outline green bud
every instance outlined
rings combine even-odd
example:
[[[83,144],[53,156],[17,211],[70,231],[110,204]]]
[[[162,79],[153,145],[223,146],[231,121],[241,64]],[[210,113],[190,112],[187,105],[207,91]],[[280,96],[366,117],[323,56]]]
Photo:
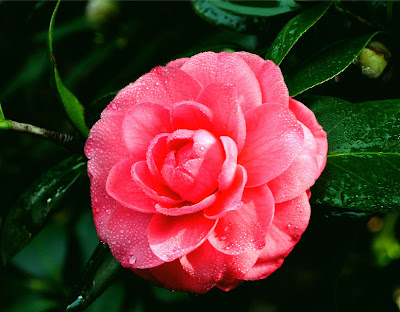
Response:
[[[119,12],[118,3],[112,0],[89,0],[86,9],[86,15],[88,20],[93,27],[97,28],[101,27],[114,18]]]
[[[367,46],[367,47],[362,50],[360,54],[354,62],[361,68],[362,73],[369,78],[376,78],[380,77],[386,68],[389,62],[391,56],[390,52],[386,46],[382,43],[378,41],[371,41]]]

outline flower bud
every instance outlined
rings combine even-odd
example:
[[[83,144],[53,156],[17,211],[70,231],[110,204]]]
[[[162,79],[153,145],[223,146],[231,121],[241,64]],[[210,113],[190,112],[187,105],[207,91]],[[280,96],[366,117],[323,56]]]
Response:
[[[86,15],[90,24],[96,28],[98,28],[106,24],[118,14],[118,5],[115,1],[109,0],[89,0],[86,9]]]
[[[386,46],[382,43],[378,41],[371,41],[367,46],[367,47],[362,50],[360,54],[354,62],[360,67],[363,74],[369,78],[376,78],[380,77],[386,68],[389,62],[391,56],[390,52]]]

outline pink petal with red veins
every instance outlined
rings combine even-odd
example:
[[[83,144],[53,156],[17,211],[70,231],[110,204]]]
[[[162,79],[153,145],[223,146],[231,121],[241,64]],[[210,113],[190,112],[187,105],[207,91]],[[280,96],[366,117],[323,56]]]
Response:
[[[161,173],[161,169],[165,158],[169,151],[167,147],[167,139],[170,134],[160,134],[153,139],[150,143],[148,149],[146,153],[146,162],[149,170],[151,174],[156,180],[160,181],[162,178]]]
[[[132,166],[130,173],[134,180],[145,194],[157,202],[169,204],[177,204],[183,201],[179,196],[169,188],[153,177],[150,172],[145,161],[139,161]]]
[[[303,145],[304,135],[301,127],[290,110],[281,105],[275,104],[269,104],[257,107],[249,111],[245,114],[247,129],[247,135],[244,147],[238,158],[238,163],[244,166],[248,175],[248,181],[246,186],[256,186],[264,184],[275,178],[285,171],[299,154]]]
[[[250,252],[237,255],[228,255],[217,251],[207,240],[198,248],[180,259],[180,261],[183,267],[194,279],[206,281],[211,284],[215,284],[221,281],[232,281],[243,276],[256,263],[259,252]]]
[[[326,164],[326,158],[328,147],[327,135],[320,124],[317,121],[314,114],[310,109],[300,102],[290,98],[290,105],[289,107],[299,121],[305,125],[310,130],[314,137],[316,141],[317,147],[317,159],[320,172],[321,174]]]
[[[93,179],[99,179],[105,185],[108,174],[111,169],[117,162],[130,156],[127,148],[122,138],[122,132],[121,127],[124,116],[117,115],[101,119],[93,126],[91,130],[85,146],[85,154],[90,159],[88,163],[88,170],[93,177]]]
[[[290,200],[297,197],[314,184],[320,173],[316,155],[317,148],[314,137],[309,129],[302,125],[304,136],[304,141],[302,149],[299,155],[283,173],[268,183],[268,185],[274,195],[275,202],[278,203]]]
[[[238,152],[237,147],[234,141],[229,137],[221,136],[220,139],[223,145],[225,153],[225,160],[223,164],[221,172],[218,178],[219,190],[220,192],[229,189],[232,184],[235,177],[237,165],[237,160]]]
[[[283,261],[296,244],[307,227],[310,216],[310,206],[306,191],[303,194],[293,200],[278,204],[276,204],[274,218],[266,236],[266,244],[255,266],[247,273],[243,279],[248,280],[255,280],[267,277],[267,276],[280,267]]]
[[[212,52],[203,52],[192,57],[184,63],[181,69],[186,72],[199,81],[202,86],[205,87],[209,84],[216,82],[224,84],[232,84],[237,87],[237,91],[240,96],[239,101],[243,111],[245,111],[256,106],[261,105],[261,92],[259,84],[253,72],[241,57],[227,52],[216,53]]]
[[[155,214],[152,219],[149,226],[149,241],[152,251],[161,259],[168,262],[178,258],[192,251],[202,244],[206,240],[210,233],[214,228],[217,220],[211,220],[204,217],[201,212],[197,212],[197,213],[173,217],[159,214]]]
[[[164,261],[155,256],[150,248],[147,237],[147,231],[152,215],[140,213],[124,207],[119,207],[112,213],[108,226],[108,243],[114,256],[124,267],[135,268],[148,268],[161,265]]]
[[[146,102],[156,103],[170,109],[176,102],[195,100],[200,92],[202,88],[198,81],[186,73],[175,67],[155,67],[150,73],[146,74],[138,79],[133,83],[121,90],[103,112],[102,117],[109,115],[124,113],[129,109],[135,105]]]
[[[242,94],[236,92],[238,86],[229,85],[225,85],[218,83],[213,83],[206,86],[200,94],[197,100],[209,108],[213,114],[213,128],[212,133],[218,136],[227,136],[232,138],[236,142],[238,151],[240,152],[244,144],[246,136],[246,123],[243,115],[238,96]]]
[[[235,179],[232,184],[230,188],[222,192],[218,190],[218,196],[216,202],[210,207],[204,210],[204,214],[207,218],[214,219],[220,218],[224,215],[229,211],[236,210],[242,208],[243,204],[242,199],[244,188],[246,184],[247,180],[247,175],[245,170],[242,166],[238,165],[236,170]]]
[[[157,211],[165,215],[172,216],[177,216],[194,213],[207,208],[214,204],[218,195],[214,193],[197,203],[184,202],[176,205],[169,205],[157,203],[155,207]]]
[[[184,63],[188,60],[190,59],[187,56],[186,58],[182,58],[175,60],[172,61],[166,64],[166,67],[170,67],[181,68]]]
[[[170,122],[170,115],[169,110],[158,104],[146,103],[142,103],[134,106],[126,113],[122,126],[122,131],[125,144],[132,155],[140,160],[144,160],[150,143],[157,135],[164,133],[168,133],[172,132],[172,126]]]
[[[242,200],[244,204],[241,209],[230,211],[220,218],[216,227],[212,232],[209,238],[211,245],[219,251],[231,255],[239,254],[247,252],[261,250],[265,245],[265,237],[268,231],[274,212],[274,202],[272,193],[266,185],[258,187],[245,189]]]
[[[156,212],[154,200],[147,196],[137,184],[131,176],[131,168],[136,162],[132,157],[118,162],[111,170],[106,183],[106,189],[108,194],[125,206],[141,212],[150,213]]]
[[[246,52],[238,52],[233,54],[235,54],[241,57],[248,65],[253,71],[259,81],[262,94],[262,103],[278,103],[283,105],[288,108],[289,105],[289,93],[286,85],[281,71],[279,67],[271,61],[269,60],[266,61],[257,55]]]
[[[208,130],[212,129],[212,117],[213,115],[210,109],[204,105],[196,102],[181,102],[176,106],[174,107],[171,113],[171,119],[174,130],[181,129],[196,130],[200,129],[204,129]]]
[[[171,262],[165,263],[157,267],[149,269],[153,277],[158,280],[158,284],[160,284],[165,288],[172,290],[180,291],[185,292],[193,292],[201,294],[205,293],[215,285],[212,281],[204,279],[196,279],[192,277],[183,269],[179,259]]]

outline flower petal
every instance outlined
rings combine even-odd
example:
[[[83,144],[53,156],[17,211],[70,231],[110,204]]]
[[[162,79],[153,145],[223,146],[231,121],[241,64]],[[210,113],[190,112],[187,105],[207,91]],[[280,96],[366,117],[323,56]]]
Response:
[[[114,256],[124,267],[135,268],[150,268],[164,263],[164,261],[155,256],[150,248],[147,237],[147,231],[152,215],[138,212],[122,207],[120,207],[112,213],[108,226],[108,234],[107,241]]]
[[[205,129],[207,130],[212,129],[212,117],[213,115],[210,109],[204,105],[193,101],[187,101],[178,103],[171,112],[171,119],[174,130],[181,129],[196,130],[201,129]]]
[[[151,103],[142,103],[134,106],[127,112],[123,121],[122,128],[124,141],[130,153],[139,160],[143,160],[146,159],[146,155],[149,145],[153,138],[162,133],[168,133],[172,132],[172,127],[170,121],[170,115],[169,110],[160,105]]]
[[[185,202],[175,205],[168,205],[157,203],[155,206],[157,211],[165,215],[172,216],[179,216],[181,215],[194,213],[209,207],[215,203],[217,196],[215,193],[205,198],[201,201],[196,203]]]
[[[176,60],[171,61],[165,65],[167,66],[165,67],[170,67],[181,68],[184,63],[188,60],[190,59],[187,57],[183,58],[180,58]]]
[[[216,201],[213,205],[208,208],[204,209],[204,215],[208,218],[212,219],[216,219],[221,217],[229,211],[241,209],[243,205],[242,199],[243,191],[247,181],[247,175],[245,170],[242,166],[238,165],[236,171],[235,175],[235,179],[232,184],[230,188],[222,192],[218,190],[218,196]]]
[[[296,244],[307,227],[309,220],[311,210],[307,194],[305,191],[303,194],[293,200],[282,203],[276,205],[274,218],[266,236],[266,244],[257,262],[252,269],[248,271],[243,279],[248,280],[255,280],[267,277],[267,276],[280,267],[286,257]]]
[[[243,112],[256,106],[261,105],[261,93],[259,84],[253,72],[246,63],[240,56],[226,52],[217,53],[211,52],[205,52],[193,56],[182,65],[181,70],[186,72],[199,81],[202,86],[205,87],[211,83],[218,82],[224,84],[233,84],[236,86],[238,94],[243,96],[240,100]]]
[[[127,148],[122,138],[122,132],[121,127],[124,116],[116,115],[100,119],[91,129],[85,147],[85,155],[89,158],[88,165],[88,170],[94,179],[98,179],[105,184],[108,174],[111,169],[117,162],[130,156]]]
[[[281,105],[272,104],[258,106],[245,114],[247,129],[247,135],[244,147],[238,158],[238,163],[244,166],[248,175],[248,179],[247,186],[256,186],[264,184],[270,181],[285,171],[298,155],[303,144],[304,135],[301,127],[290,110]]]
[[[117,163],[111,170],[107,180],[106,187],[107,193],[115,199],[125,206],[141,212],[150,213],[156,212],[155,207],[155,201],[144,193],[131,176],[131,168],[136,162],[134,158],[127,158]]]
[[[161,169],[165,158],[169,151],[167,147],[167,139],[169,135],[165,133],[156,136],[150,143],[148,149],[146,153],[146,162],[149,170],[152,176],[157,180],[162,179],[161,173]]]
[[[300,102],[290,98],[290,105],[289,107],[299,121],[305,125],[310,130],[314,137],[316,141],[317,147],[317,159],[319,167],[321,174],[325,167],[327,158],[326,158],[328,147],[327,135],[326,133],[316,119],[314,113],[310,109]]]
[[[140,161],[135,163],[132,167],[130,174],[141,189],[145,194],[157,202],[160,202],[168,204],[177,204],[183,201],[178,195],[169,188],[155,179],[151,174],[149,170],[145,161]]]
[[[159,214],[155,214],[152,219],[149,226],[149,239],[150,247],[157,256],[163,260],[168,262],[178,258],[192,251],[202,244],[206,239],[215,226],[217,220],[211,220],[204,217],[200,211],[196,213],[180,216],[167,216]]]
[[[220,139],[223,145],[225,153],[225,160],[223,164],[221,172],[218,178],[219,191],[224,191],[229,188],[232,184],[235,177],[237,165],[237,160],[238,152],[237,147],[234,141],[230,137],[221,136]]]
[[[290,200],[295,198],[313,185],[320,174],[316,154],[317,147],[313,136],[310,130],[303,125],[302,125],[304,136],[304,141],[302,149],[299,155],[283,173],[268,183],[268,185],[274,195],[275,202],[278,203]]]
[[[202,245],[195,250],[180,259],[180,261],[184,269],[189,273],[192,278],[202,281],[205,283],[215,284],[221,281],[228,282],[242,277],[256,262],[258,258],[259,252],[250,252],[237,255],[228,255],[218,251],[206,240]]]
[[[262,94],[262,103],[278,103],[287,107],[289,106],[289,93],[286,85],[281,71],[279,67],[271,61],[269,60],[266,61],[257,55],[246,52],[238,52],[234,54],[238,54],[248,65],[253,71],[257,78],[259,82]]]
[[[212,132],[217,136],[227,136],[232,138],[237,144],[238,151],[242,150],[246,136],[246,124],[240,104],[240,98],[237,96],[242,94],[236,91],[238,86],[229,85],[218,83],[212,83],[207,85],[200,94],[197,100],[201,103],[210,108],[213,114],[213,128]]]
[[[140,103],[147,102],[156,103],[164,106],[168,108],[172,107],[176,102],[195,100],[202,88],[198,81],[186,73],[175,67],[155,67],[150,73],[146,74],[138,79],[133,83],[127,86],[119,92],[113,100],[102,113],[102,117],[115,114],[125,114],[126,111],[135,105]]]
[[[213,287],[213,282],[208,280],[203,279],[203,280],[194,278],[189,275],[183,268],[178,258],[174,261],[165,263],[157,267],[149,269],[152,275],[158,282],[163,287],[172,290],[186,292],[193,292],[201,294],[205,293]]]
[[[261,250],[265,245],[265,237],[268,231],[274,212],[274,202],[272,193],[266,185],[258,187],[245,189],[242,200],[244,203],[241,209],[230,211],[220,218],[216,227],[212,232],[209,238],[211,245],[219,251],[231,255],[240,254],[246,252]]]

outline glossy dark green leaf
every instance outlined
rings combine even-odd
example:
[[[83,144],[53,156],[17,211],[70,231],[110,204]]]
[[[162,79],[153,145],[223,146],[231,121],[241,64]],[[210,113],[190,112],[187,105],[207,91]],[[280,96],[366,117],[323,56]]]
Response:
[[[291,0],[287,1],[225,1],[203,0],[191,0],[195,12],[209,22],[218,26],[222,26],[227,27],[239,32],[248,31],[260,30],[264,32],[268,30],[270,21],[269,17],[290,12],[298,9],[301,7],[296,2]]]
[[[276,39],[275,39],[265,57],[268,60],[272,60],[275,64],[279,65],[294,45],[307,30],[312,26],[323,16],[333,2],[325,1],[305,10],[290,20],[279,33]]]
[[[69,303],[67,307],[67,311],[83,311],[107,289],[117,276],[118,274],[123,268],[120,263],[115,259],[107,245],[100,242],[95,251],[88,262],[85,268],[79,285],[77,285],[70,297]]]
[[[220,9],[233,14],[240,15],[246,15],[258,17],[268,17],[286,13],[299,9],[300,5],[293,0],[286,0],[264,1],[229,1],[213,0],[209,0],[209,2]]]
[[[305,91],[330,79],[337,75],[347,68],[360,53],[377,32],[371,32],[363,35],[359,35],[340,40],[331,45],[329,45],[311,52],[309,56],[303,60],[298,60],[294,66],[289,68],[285,68],[284,73],[285,79],[291,96],[295,96]]]
[[[51,55],[54,68],[54,72],[57,89],[66,111],[68,116],[72,122],[75,126],[83,135],[88,136],[89,130],[85,123],[84,116],[84,109],[82,105],[72,92],[64,85],[58,72],[53,51],[53,31],[56,14],[60,3],[60,0],[59,0],[55,8],[50,22],[48,39],[49,45],[49,50]]]
[[[318,120],[328,134],[328,140],[329,148],[326,168],[312,190],[311,202],[343,208],[366,211],[383,212],[387,211],[400,212],[400,99],[355,103],[351,103],[340,99],[328,97],[306,97],[303,101],[313,110]]]
[[[2,234],[2,256],[4,264],[26,245],[30,242],[35,235],[43,228],[52,212],[56,210],[65,194],[78,178],[78,177],[86,172],[86,162],[84,158],[79,156],[71,156],[45,173],[26,190],[20,197],[12,208],[4,222]]]

